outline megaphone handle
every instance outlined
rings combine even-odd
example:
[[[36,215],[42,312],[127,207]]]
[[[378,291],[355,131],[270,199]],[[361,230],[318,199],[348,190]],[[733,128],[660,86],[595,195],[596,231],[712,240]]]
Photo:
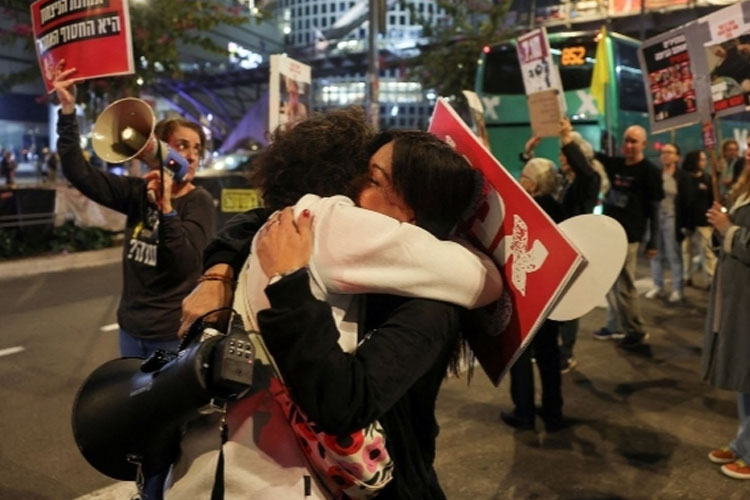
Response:
[[[161,148],[161,141],[157,139],[156,144],[157,149],[156,160],[158,162],[160,174],[160,180],[159,178],[160,185],[158,193],[152,189],[147,189],[147,198],[149,202],[153,204],[158,206],[158,200],[163,199],[164,193],[164,185],[163,181],[164,169],[164,162],[162,161]],[[161,197],[157,196],[161,194]]]
[[[164,163],[162,155],[162,141],[158,139],[157,144],[157,158],[159,163],[160,175],[160,192],[162,201],[164,197],[164,182],[163,177],[165,173]]]

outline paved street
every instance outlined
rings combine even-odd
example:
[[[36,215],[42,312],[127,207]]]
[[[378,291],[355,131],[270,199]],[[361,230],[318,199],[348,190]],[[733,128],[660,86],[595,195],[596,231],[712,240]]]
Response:
[[[672,307],[660,301],[642,301],[652,340],[648,347],[637,353],[622,353],[611,342],[594,340],[589,333],[604,322],[605,311],[599,308],[583,318],[576,353],[578,368],[563,376],[565,413],[574,425],[554,434],[543,433],[540,421],[536,432],[511,430],[497,418],[501,409],[511,409],[507,379],[496,390],[478,369],[469,387],[464,379],[447,380],[439,401],[438,417],[442,426],[437,461],[439,477],[449,499],[472,500],[531,499],[750,499],[750,483],[725,478],[705,457],[710,448],[727,442],[736,430],[734,395],[710,388],[699,379],[699,363],[706,292],[688,288],[686,304]],[[0,499],[69,499],[78,497],[127,500],[131,489],[95,472],[76,451],[70,429],[70,408],[76,389],[91,370],[117,353],[115,331],[100,331],[114,322],[120,282],[119,263],[92,268],[0,281],[0,377],[3,381],[0,392],[4,402],[0,423],[4,433],[0,455]]]
[[[442,427],[437,460],[440,479],[450,499],[577,499],[750,499],[750,483],[726,478],[705,456],[712,448],[726,443],[736,431],[737,420],[733,394],[715,390],[700,380],[699,369],[706,292],[688,288],[685,305],[671,307],[662,301],[641,301],[651,336],[650,345],[635,354],[621,351],[609,341],[594,340],[589,333],[605,323],[606,309],[597,309],[582,319],[576,354],[578,367],[563,377],[564,414],[574,422],[570,428],[551,434],[542,433],[542,422],[537,420],[537,431],[515,431],[498,420],[500,409],[512,409],[507,378],[495,390],[479,372],[468,389],[464,381],[451,380],[442,388],[439,412]]]

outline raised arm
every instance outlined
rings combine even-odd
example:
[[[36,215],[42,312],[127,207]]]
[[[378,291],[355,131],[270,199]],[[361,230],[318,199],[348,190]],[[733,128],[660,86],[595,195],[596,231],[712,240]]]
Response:
[[[134,197],[138,197],[141,189],[145,189],[145,183],[142,179],[119,176],[94,168],[85,160],[80,145],[80,136],[75,115],[75,80],[68,78],[77,70],[73,68],[63,71],[64,60],[61,60],[56,70],[56,76],[54,84],[57,95],[61,103],[57,127],[58,137],[57,147],[63,172],[66,178],[80,191],[86,196],[96,202],[118,211],[126,213]]]

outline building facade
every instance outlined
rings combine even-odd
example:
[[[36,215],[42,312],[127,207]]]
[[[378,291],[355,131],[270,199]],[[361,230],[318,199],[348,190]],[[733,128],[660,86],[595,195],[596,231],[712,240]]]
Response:
[[[312,93],[313,108],[319,111],[350,105],[365,105],[367,101],[367,60],[369,33],[369,0],[281,0],[277,20],[291,54],[301,60],[314,62]],[[385,4],[387,11],[380,17],[385,23],[384,33],[377,33],[377,47],[380,61],[379,82],[380,128],[426,128],[436,95],[425,88],[409,74],[405,61],[418,54],[420,44],[425,42],[422,26],[415,17],[421,17],[433,23],[445,18],[445,12],[432,0],[413,0],[414,14],[397,0],[388,0]],[[330,71],[326,71],[326,62],[314,63],[326,58],[343,58],[345,63],[336,65],[328,64]]]

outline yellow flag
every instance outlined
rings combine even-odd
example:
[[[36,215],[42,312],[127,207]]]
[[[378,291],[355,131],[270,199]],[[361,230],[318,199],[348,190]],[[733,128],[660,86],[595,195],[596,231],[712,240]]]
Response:
[[[600,38],[597,44],[595,56],[595,62],[592,74],[590,89],[591,94],[596,100],[597,108],[600,114],[604,114],[606,109],[606,85],[609,80],[609,63],[606,45],[606,36],[607,34],[606,27],[602,27],[600,33]]]

